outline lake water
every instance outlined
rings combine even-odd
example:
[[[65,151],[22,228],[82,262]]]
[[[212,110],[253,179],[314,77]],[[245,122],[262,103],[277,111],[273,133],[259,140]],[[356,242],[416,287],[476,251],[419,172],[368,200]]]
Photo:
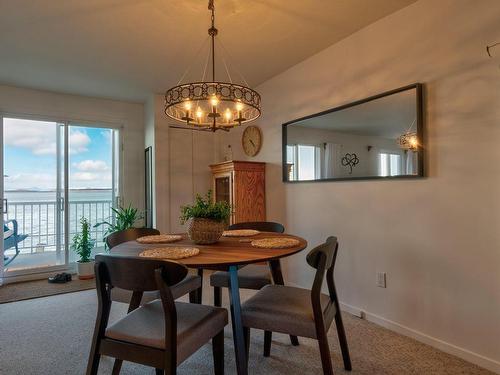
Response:
[[[55,201],[56,197],[56,191],[4,191],[4,198],[8,200],[9,203],[20,202],[40,202]],[[80,189],[76,190],[69,190],[69,195],[70,201],[104,201],[112,199],[112,190],[96,189],[97,190],[89,189]]]

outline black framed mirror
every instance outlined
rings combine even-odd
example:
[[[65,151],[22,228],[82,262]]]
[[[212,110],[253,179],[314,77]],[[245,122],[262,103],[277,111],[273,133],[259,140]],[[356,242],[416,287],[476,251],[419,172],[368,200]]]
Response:
[[[423,84],[417,83],[304,117],[282,124],[283,140],[282,148],[283,182],[326,181],[369,179],[384,179],[415,178],[424,176],[423,111]]]

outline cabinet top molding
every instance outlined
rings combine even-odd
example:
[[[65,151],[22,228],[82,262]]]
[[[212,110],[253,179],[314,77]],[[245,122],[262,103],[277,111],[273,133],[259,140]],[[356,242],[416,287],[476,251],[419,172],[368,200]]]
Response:
[[[265,162],[241,161],[234,160],[230,161],[227,161],[210,165],[210,167],[213,172],[217,172],[230,170],[239,171],[237,170],[256,171],[263,171],[265,168]]]

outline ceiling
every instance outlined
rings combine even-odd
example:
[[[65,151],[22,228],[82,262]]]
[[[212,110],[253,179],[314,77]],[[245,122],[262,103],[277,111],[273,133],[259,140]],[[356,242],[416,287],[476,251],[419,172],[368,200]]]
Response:
[[[416,88],[411,89],[363,103],[337,111],[332,112],[297,122],[290,125],[293,127],[299,126],[300,127],[333,131],[337,133],[343,133],[364,136],[372,136],[393,139],[410,130],[417,131],[416,119],[417,121],[417,103]]]
[[[134,101],[144,101],[150,93],[159,93],[176,84],[192,61],[196,61],[186,79],[201,79],[207,52],[203,50],[195,57],[207,35],[209,16],[206,0],[73,0],[57,1],[35,0],[0,0],[0,83],[69,93]],[[216,21],[220,39],[231,55],[225,54],[230,66],[238,68],[252,87],[257,85],[360,29],[416,1],[412,0],[317,0],[313,1],[295,0],[216,0]],[[231,68],[233,79],[238,75]]]

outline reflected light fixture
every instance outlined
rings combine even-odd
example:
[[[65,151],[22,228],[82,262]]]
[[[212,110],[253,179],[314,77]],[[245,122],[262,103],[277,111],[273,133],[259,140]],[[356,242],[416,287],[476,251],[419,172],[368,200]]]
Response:
[[[215,11],[214,0],[209,0],[208,8],[211,13],[211,26],[208,30],[210,40],[209,59],[211,56],[211,63],[212,73],[211,80],[205,81],[206,66],[201,82],[182,83],[182,77],[178,84],[165,92],[165,114],[169,117],[184,124],[183,128],[195,130],[215,131],[220,130],[228,131],[232,128],[247,123],[256,119],[261,115],[261,97],[256,91],[250,88],[242,76],[245,85],[233,83],[225,61],[224,65],[230,82],[216,81],[215,43],[218,30],[215,26]]]
[[[418,137],[416,133],[414,132],[407,132],[398,137],[397,141],[400,148],[407,150],[417,151],[419,143],[418,142]]]
[[[402,149],[407,150],[417,151],[419,145],[418,136],[416,132],[412,131],[416,121],[416,119],[414,119],[411,125],[408,130],[397,138],[397,142],[398,146]]]

